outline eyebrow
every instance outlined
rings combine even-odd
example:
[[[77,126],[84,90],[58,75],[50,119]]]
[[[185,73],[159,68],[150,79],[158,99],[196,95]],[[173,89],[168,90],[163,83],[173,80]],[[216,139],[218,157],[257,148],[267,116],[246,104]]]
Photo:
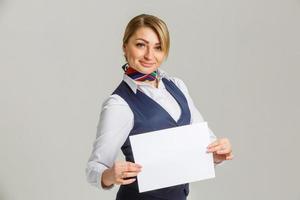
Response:
[[[138,38],[135,40],[141,40],[148,44],[149,44],[149,41],[146,40],[142,38]],[[155,45],[160,45],[162,43],[158,42],[160,43],[156,43]]]

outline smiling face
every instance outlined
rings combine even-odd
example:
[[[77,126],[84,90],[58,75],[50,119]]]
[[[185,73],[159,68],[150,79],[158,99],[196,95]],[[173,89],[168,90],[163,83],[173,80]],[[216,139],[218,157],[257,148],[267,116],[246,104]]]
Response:
[[[129,66],[142,73],[146,74],[150,74],[154,71],[160,66],[163,61],[166,53],[162,51],[161,44],[159,38],[155,32],[151,28],[147,27],[141,27],[130,37],[127,43],[123,45],[123,50],[128,62]]]

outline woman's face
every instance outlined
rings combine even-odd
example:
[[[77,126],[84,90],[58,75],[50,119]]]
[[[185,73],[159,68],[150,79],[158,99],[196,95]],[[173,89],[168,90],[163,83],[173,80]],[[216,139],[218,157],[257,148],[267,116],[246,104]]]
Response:
[[[129,66],[140,72],[145,74],[149,74],[156,70],[161,64],[164,58],[165,54],[161,49],[161,45],[159,39],[157,35],[151,28],[147,27],[141,27],[129,38],[128,43],[124,45],[123,50],[128,62]]]

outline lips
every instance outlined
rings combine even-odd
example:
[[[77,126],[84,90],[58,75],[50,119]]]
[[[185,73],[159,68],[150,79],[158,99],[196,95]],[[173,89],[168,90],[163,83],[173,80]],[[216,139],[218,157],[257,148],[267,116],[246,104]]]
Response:
[[[142,66],[147,67],[151,67],[156,63],[150,63],[139,61]]]

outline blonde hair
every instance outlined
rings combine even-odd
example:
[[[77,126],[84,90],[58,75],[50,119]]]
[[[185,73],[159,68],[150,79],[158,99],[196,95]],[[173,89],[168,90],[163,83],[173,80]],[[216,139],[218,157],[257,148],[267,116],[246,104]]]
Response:
[[[143,14],[136,16],[130,20],[126,27],[123,38],[123,46],[127,43],[131,36],[140,28],[144,27],[148,27],[150,28],[157,34],[160,41],[162,50],[165,54],[165,58],[168,56],[169,52],[170,45],[170,41],[169,32],[166,24],[162,20],[155,16],[146,14]]]

